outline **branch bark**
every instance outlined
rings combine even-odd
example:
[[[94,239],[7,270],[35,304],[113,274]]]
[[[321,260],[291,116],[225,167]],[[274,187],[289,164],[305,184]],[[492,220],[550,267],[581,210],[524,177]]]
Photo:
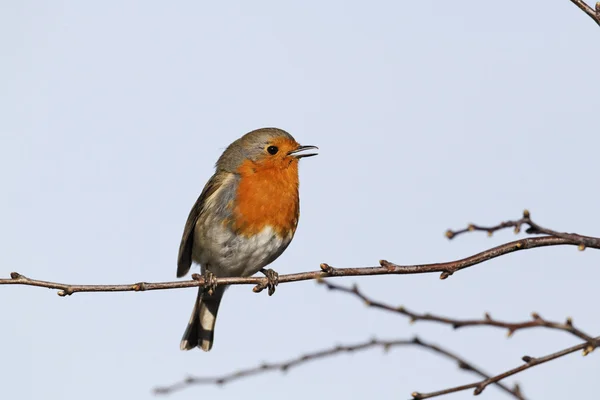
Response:
[[[474,395],[478,395],[482,393],[485,388],[491,384],[497,383],[503,379],[521,372],[530,368],[584,349],[584,354],[588,345],[587,341],[578,345],[538,358],[528,356],[524,356],[522,359],[525,363],[525,364],[495,376],[480,381],[435,392],[426,393],[412,392],[413,400],[423,400],[448,394],[462,391],[470,389],[474,389]],[[597,341],[600,340],[600,336],[593,339]]]
[[[455,361],[460,369],[472,372],[486,380],[493,379],[490,375],[453,353],[437,345],[425,342],[417,337],[412,339],[396,340],[383,340],[373,339],[369,341],[353,345],[342,345],[312,353],[306,354],[290,360],[278,363],[266,363],[256,367],[236,371],[229,374],[217,377],[189,377],[172,385],[159,387],[154,390],[155,394],[167,395],[194,385],[204,385],[208,384],[223,385],[242,378],[278,370],[285,373],[291,368],[313,361],[333,356],[342,353],[349,353],[376,348],[381,348],[386,352],[395,347],[415,346],[429,350],[441,356]],[[526,400],[517,384],[511,388],[499,382],[493,382],[506,393],[519,400]]]
[[[600,26],[600,2],[597,2],[594,9],[582,0],[572,0],[570,1],[583,11],[589,16]]]

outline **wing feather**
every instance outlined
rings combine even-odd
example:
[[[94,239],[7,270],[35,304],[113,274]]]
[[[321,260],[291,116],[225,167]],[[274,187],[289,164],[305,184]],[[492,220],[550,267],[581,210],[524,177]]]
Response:
[[[217,173],[208,181],[199,197],[192,208],[188,216],[185,226],[179,250],[177,266],[177,277],[181,277],[188,273],[191,267],[192,261],[192,253],[194,241],[194,232],[196,223],[199,218],[206,209],[207,200],[220,188],[223,183],[223,174],[219,174]]]

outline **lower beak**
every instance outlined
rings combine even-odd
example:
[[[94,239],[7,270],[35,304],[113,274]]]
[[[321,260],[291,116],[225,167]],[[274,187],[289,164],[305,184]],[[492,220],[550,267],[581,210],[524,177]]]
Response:
[[[319,153],[305,153],[297,154],[299,153],[308,150],[317,149],[318,151],[318,146],[308,145],[302,145],[304,146],[300,146],[294,150],[288,152],[288,155],[291,155],[298,159],[306,157],[309,157],[317,155]]]

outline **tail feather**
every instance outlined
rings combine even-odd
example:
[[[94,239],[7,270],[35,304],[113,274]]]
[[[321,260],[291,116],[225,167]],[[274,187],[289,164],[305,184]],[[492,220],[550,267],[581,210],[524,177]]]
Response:
[[[189,350],[198,347],[205,351],[210,351],[213,345],[214,339],[214,332],[217,314],[221,300],[226,287],[218,287],[210,297],[200,287],[196,301],[190,320],[181,340],[180,346],[181,350]]]

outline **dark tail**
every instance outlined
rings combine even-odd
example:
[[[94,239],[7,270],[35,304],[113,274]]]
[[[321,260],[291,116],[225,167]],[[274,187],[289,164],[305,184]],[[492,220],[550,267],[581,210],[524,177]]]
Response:
[[[210,351],[213,345],[214,339],[214,331],[218,309],[226,287],[217,287],[212,295],[209,296],[208,293],[204,293],[200,287],[194,308],[189,322],[181,341],[180,346],[180,350],[189,350],[198,347],[205,351]]]

